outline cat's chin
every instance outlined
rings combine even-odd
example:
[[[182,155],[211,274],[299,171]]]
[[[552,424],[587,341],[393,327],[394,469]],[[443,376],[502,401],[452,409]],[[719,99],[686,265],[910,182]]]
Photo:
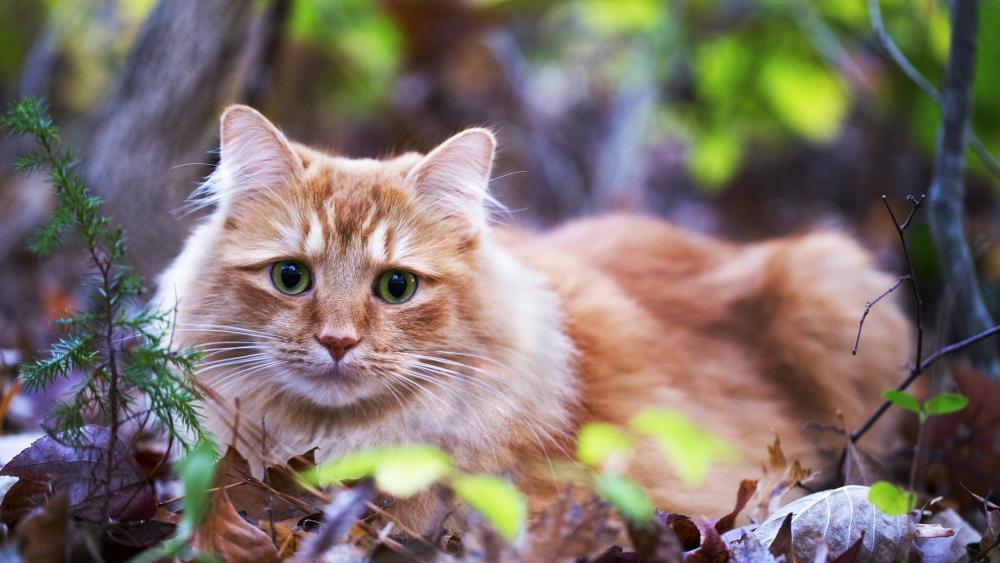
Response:
[[[304,399],[318,407],[331,408],[345,407],[363,401],[379,394],[379,386],[350,364],[339,363],[312,370],[292,374],[282,379],[282,386],[286,392]]]

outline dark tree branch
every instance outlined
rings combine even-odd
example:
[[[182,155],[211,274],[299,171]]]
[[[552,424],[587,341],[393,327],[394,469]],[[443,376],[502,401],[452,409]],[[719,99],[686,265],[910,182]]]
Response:
[[[236,94],[235,83],[255,4],[244,0],[159,0],[146,21],[117,78],[116,84],[95,115],[95,129],[81,170],[88,183],[96,187],[130,235],[129,244],[140,273],[157,272],[176,251],[185,230],[168,211],[180,207],[197,179],[210,171],[210,166],[178,168],[181,164],[204,162],[211,144],[212,124],[220,108]]]
[[[871,24],[874,32],[883,47],[896,64],[930,99],[940,106],[942,105],[942,97],[935,86],[930,83],[913,65],[889,35],[884,26],[880,8],[879,0],[869,0],[868,4]],[[970,129],[969,133],[969,142],[974,151],[993,175],[1000,178],[1000,163],[992,156],[979,138]]]
[[[287,23],[291,10],[292,0],[272,0],[254,31],[252,61],[243,85],[242,93],[237,97],[242,103],[259,108],[264,105],[272,89],[278,64],[278,60],[285,42],[288,27]]]
[[[896,389],[901,391],[905,390],[923,373],[935,363],[942,358],[959,352],[990,337],[1000,334],[1000,324],[963,340],[944,347],[931,354],[918,366],[911,369],[908,376]],[[863,436],[891,405],[889,402],[884,402],[868,420],[857,430],[851,434],[851,439],[854,443]]]
[[[951,47],[941,102],[942,120],[938,135],[934,173],[929,195],[929,216],[931,228],[945,284],[949,291],[953,292],[956,324],[952,327],[959,338],[987,330],[994,323],[982,298],[965,231],[963,216],[965,152],[969,131],[976,56],[979,0],[955,0],[951,3],[952,15],[952,32]],[[969,348],[970,357],[974,366],[992,378],[1000,379],[1000,361],[995,344],[990,343]]]

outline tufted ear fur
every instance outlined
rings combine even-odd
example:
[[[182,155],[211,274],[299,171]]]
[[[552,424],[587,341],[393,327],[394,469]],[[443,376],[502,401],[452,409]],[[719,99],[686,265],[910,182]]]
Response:
[[[431,209],[438,214],[454,233],[464,239],[474,238],[486,224],[485,202],[488,198],[488,186],[496,144],[495,137],[488,129],[472,128],[455,135],[434,149],[408,173],[406,182]]]
[[[214,187],[218,200],[229,201],[236,199],[236,195],[266,191],[277,194],[281,187],[295,181],[302,174],[302,164],[299,158],[293,151],[286,137],[260,113],[250,107],[242,105],[233,105],[226,109],[221,117],[219,177]]]

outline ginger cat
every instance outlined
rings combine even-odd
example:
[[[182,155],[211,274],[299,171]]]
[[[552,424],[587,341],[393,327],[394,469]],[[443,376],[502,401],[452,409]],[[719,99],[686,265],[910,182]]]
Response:
[[[842,409],[849,424],[857,425],[874,409],[908,357],[910,328],[904,316],[888,302],[869,316],[859,357],[849,354],[861,309],[890,281],[874,269],[868,255],[847,237],[830,231],[741,246],[687,233],[651,217],[616,215],[582,219],[542,234],[490,226],[488,185],[495,148],[494,136],[485,129],[464,130],[425,155],[410,153],[389,160],[347,159],[292,143],[258,112],[236,105],[221,116],[221,163],[199,194],[214,210],[193,232],[181,254],[160,278],[159,303],[177,310],[177,343],[206,349],[209,357],[197,376],[228,402],[239,398],[243,421],[265,421],[273,460],[318,447],[318,460],[331,459],[358,448],[413,442],[440,445],[466,470],[507,474],[528,493],[533,510],[555,491],[548,462],[571,459],[576,431],[587,420],[623,424],[647,406],[676,409],[739,449],[739,463],[715,465],[701,488],[685,487],[657,450],[642,451],[629,469],[664,510],[717,516],[729,511],[740,479],[757,477],[775,432],[781,436],[787,457],[816,466],[823,441],[800,432],[804,421],[836,423],[835,410]],[[404,521],[420,527],[435,509],[432,497],[419,495],[393,507]],[[230,418],[207,402],[208,427],[222,444],[231,441]],[[883,423],[865,440],[881,445],[891,433]],[[262,455],[243,445],[244,455]]]

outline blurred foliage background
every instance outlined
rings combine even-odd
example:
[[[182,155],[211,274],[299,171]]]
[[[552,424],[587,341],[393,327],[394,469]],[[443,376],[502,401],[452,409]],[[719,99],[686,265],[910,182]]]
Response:
[[[0,4],[0,96],[6,104],[23,94],[47,96],[68,141],[105,168],[88,176],[103,180],[136,166],[142,174],[103,194],[127,229],[140,270],[153,275],[176,252],[193,219],[172,212],[213,165],[217,114],[227,102],[254,104],[295,139],[354,156],[384,155],[407,150],[427,150],[450,134],[474,124],[494,127],[502,142],[492,189],[512,211],[509,221],[537,226],[608,209],[653,212],[694,230],[745,241],[793,233],[818,224],[848,228],[874,248],[887,268],[898,267],[893,231],[879,199],[927,192],[940,111],[887,57],[871,31],[868,0],[248,0],[6,0]],[[0,147],[0,257],[4,287],[0,308],[0,347],[35,350],[48,336],[18,320],[47,317],[73,299],[71,268],[37,264],[23,250],[25,238],[52,205],[38,180],[11,175],[10,163],[19,149],[6,139]],[[117,137],[111,157],[99,148],[108,116],[141,114],[149,96],[137,100],[129,66],[158,70],[172,50],[221,41],[224,36],[233,42],[218,70],[199,75],[206,97],[170,95],[173,114],[134,139]],[[887,30],[925,76],[940,84],[949,49],[948,4],[941,0],[881,0]],[[973,128],[993,154],[1000,154],[1000,1],[983,1]],[[970,237],[995,312],[1000,302],[995,193],[1000,184],[970,152],[969,191]],[[912,230],[914,256],[922,283],[935,288],[938,269],[925,225]],[[203,14],[202,28],[188,32],[168,31],[147,42],[156,12]],[[162,68],[161,86],[168,91],[185,76],[185,68]],[[196,133],[179,141],[175,129],[190,121]],[[180,64],[204,69],[202,50]],[[139,158],[141,150],[166,155],[158,161]],[[225,20],[209,6],[227,4]]]

